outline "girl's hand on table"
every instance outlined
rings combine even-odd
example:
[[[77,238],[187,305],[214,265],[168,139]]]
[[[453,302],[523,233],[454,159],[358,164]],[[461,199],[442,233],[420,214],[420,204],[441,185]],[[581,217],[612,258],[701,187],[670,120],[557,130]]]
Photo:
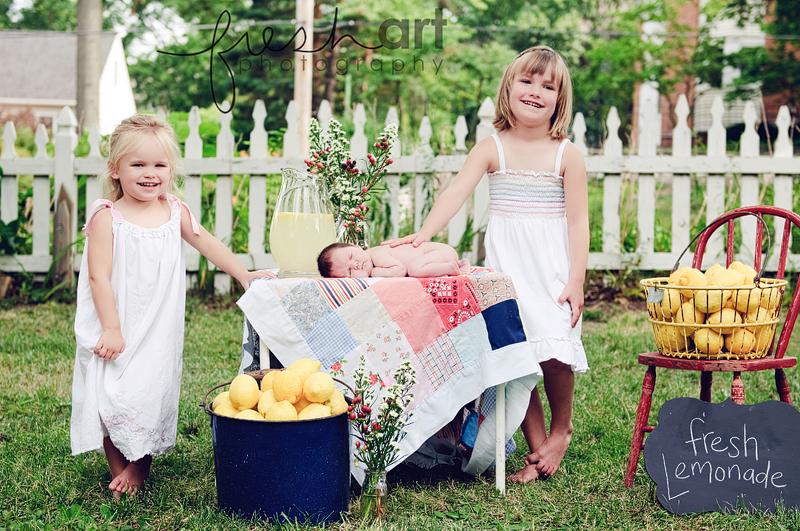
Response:
[[[240,281],[241,285],[244,287],[245,291],[249,288],[250,283],[254,280],[265,277],[274,279],[278,278],[274,272],[267,270],[258,270],[256,271],[247,271],[243,277]]]

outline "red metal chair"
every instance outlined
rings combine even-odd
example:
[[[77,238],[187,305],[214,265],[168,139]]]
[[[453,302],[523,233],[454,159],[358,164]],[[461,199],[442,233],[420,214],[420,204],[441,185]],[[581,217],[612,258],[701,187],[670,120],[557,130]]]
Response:
[[[709,402],[711,398],[711,385],[714,372],[732,372],[731,397],[735,403],[743,404],[745,399],[744,389],[740,372],[774,370],[777,390],[781,401],[792,403],[789,388],[784,369],[796,366],[797,358],[784,356],[800,306],[800,290],[795,289],[774,353],[763,358],[743,360],[718,360],[684,359],[665,356],[656,351],[638,355],[639,364],[648,366],[642,385],[642,392],[636,417],[624,485],[632,487],[646,432],[652,431],[653,427],[647,425],[656,378],[656,368],[700,371],[700,399]],[[727,265],[734,261],[734,219],[751,214],[784,218],[784,226],[777,275],[778,279],[784,279],[786,260],[789,249],[789,239],[793,225],[800,228],[800,216],[788,210],[771,206],[751,206],[732,210],[719,217],[707,227],[699,237],[691,266],[700,269],[706,246],[712,234],[719,228],[727,225]],[[756,233],[754,269],[760,270],[761,264],[763,226],[758,222]]]

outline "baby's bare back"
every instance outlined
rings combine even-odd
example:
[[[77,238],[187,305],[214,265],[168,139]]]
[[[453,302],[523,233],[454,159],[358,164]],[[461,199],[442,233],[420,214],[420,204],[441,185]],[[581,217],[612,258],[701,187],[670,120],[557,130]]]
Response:
[[[469,268],[466,261],[459,262],[457,251],[448,245],[436,242],[426,242],[416,247],[411,244],[406,244],[395,247],[383,246],[374,247],[366,250],[373,262],[373,268],[371,276],[401,276],[424,277],[447,275],[457,275],[463,272],[460,268]]]
[[[452,247],[446,244],[437,242],[425,242],[416,247],[411,244],[406,244],[395,247],[389,247],[390,255],[397,259],[407,267],[415,260],[434,251],[443,261],[458,260],[458,254]]]

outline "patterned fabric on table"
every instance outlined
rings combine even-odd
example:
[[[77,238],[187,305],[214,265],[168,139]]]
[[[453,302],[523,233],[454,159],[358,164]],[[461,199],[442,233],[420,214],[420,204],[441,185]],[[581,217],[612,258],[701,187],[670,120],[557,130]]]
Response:
[[[304,357],[321,360],[323,368],[348,385],[353,385],[353,373],[363,356],[367,369],[381,386],[392,386],[394,369],[407,359],[417,372],[414,398],[410,406],[413,414],[408,436],[401,444],[400,456],[408,456],[451,420],[462,407],[499,383],[515,382],[507,396],[508,440],[520,424],[532,389],[541,377],[541,370],[529,347],[520,318],[513,284],[508,276],[488,269],[473,268],[469,275],[429,278],[305,279],[255,280],[238,304],[259,338],[284,366]],[[483,407],[487,420],[483,422],[468,471],[479,474],[492,463],[494,432],[493,405],[492,399],[489,407]],[[254,339],[245,334],[245,348],[253,349]],[[359,481],[364,471],[353,469],[354,474]],[[252,357],[253,351],[243,354],[243,359]]]

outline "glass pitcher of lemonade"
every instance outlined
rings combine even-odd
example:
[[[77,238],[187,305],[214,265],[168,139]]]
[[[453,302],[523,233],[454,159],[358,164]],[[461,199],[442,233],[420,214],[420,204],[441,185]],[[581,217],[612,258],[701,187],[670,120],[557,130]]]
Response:
[[[301,277],[318,277],[317,256],[324,247],[336,241],[333,211],[322,180],[313,174],[291,168],[283,168],[281,188],[272,220],[269,239],[272,255],[279,268],[278,276],[282,278]]]

